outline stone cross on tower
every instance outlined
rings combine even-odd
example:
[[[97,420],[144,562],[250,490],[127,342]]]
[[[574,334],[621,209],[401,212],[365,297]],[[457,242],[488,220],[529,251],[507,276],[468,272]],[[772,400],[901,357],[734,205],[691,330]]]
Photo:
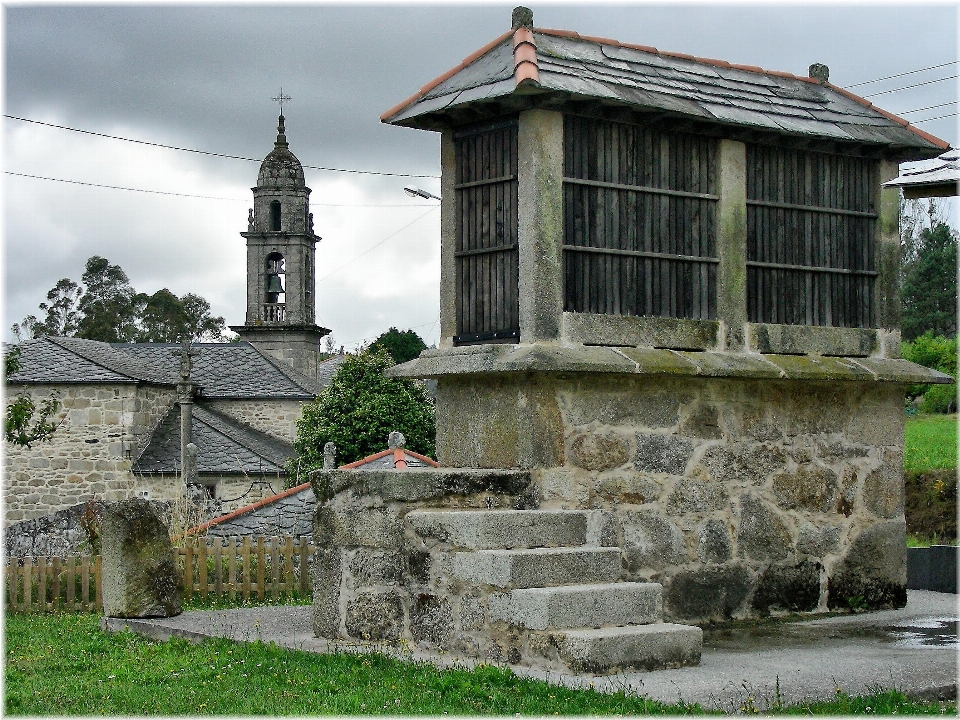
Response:
[[[177,384],[178,400],[181,410],[181,457],[182,477],[185,485],[197,483],[196,447],[192,442],[192,415],[193,397],[197,385],[191,380],[193,357],[199,354],[199,350],[191,349],[189,340],[185,339],[180,349],[173,350],[172,354],[180,359],[180,366],[179,373],[182,380]]]

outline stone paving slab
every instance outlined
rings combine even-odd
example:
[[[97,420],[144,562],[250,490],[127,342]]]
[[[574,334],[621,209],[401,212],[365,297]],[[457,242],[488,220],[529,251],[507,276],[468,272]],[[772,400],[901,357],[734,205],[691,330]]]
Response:
[[[736,711],[750,695],[761,711],[774,699],[778,682],[783,703],[832,698],[838,687],[852,695],[867,694],[877,687],[897,688],[910,695],[931,698],[956,698],[958,664],[957,627],[957,595],[918,590],[908,592],[908,606],[898,610],[706,632],[700,666],[605,676],[559,674],[532,667],[510,666],[518,675],[543,679],[551,683],[613,691],[624,690],[672,704],[679,699],[706,707]],[[106,618],[105,625],[114,630],[125,628],[161,640],[175,635],[193,640],[220,636],[236,640],[272,642],[279,646],[312,652],[385,650],[383,646],[337,643],[312,637],[310,605],[186,612],[175,618],[126,620]],[[476,665],[477,661],[447,655],[388,651],[405,659],[426,662],[442,667]]]

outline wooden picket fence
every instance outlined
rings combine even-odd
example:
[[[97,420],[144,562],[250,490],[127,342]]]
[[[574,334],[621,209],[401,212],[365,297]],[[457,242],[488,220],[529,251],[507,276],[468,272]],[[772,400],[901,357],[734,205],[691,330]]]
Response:
[[[186,544],[178,549],[185,599],[197,593],[206,598],[210,594],[247,600],[254,596],[259,599],[297,595],[306,596],[312,593],[310,574],[310,557],[315,549],[304,540],[290,536],[265,538],[261,536],[252,541],[248,535],[242,538],[211,538],[192,544]]]
[[[176,548],[185,600],[197,594],[204,598],[211,596],[246,600],[296,596],[306,597],[312,594],[309,563],[314,548],[303,540],[290,536],[261,538],[205,538]],[[6,609],[14,613],[37,613],[61,611],[102,611],[102,558],[98,555],[63,558],[9,558],[6,567]]]
[[[71,611],[98,611],[102,609],[102,572],[100,556],[65,557],[40,557],[9,560],[6,566],[6,607],[9,612],[22,613],[36,613],[66,610]]]

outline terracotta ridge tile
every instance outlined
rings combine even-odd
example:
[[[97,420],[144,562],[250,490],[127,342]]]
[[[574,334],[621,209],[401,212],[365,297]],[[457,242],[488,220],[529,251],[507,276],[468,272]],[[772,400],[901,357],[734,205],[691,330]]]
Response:
[[[699,60],[697,57],[691,54],[675,52],[665,51],[660,51],[659,55],[666,57],[671,57],[695,61]]]
[[[880,114],[894,122],[904,127],[908,126],[910,122],[894,114],[877,107],[873,105],[872,109],[876,112]]]
[[[537,49],[533,32],[530,28],[521,27],[516,29],[513,36],[514,73],[515,88],[524,83],[531,83],[539,85],[539,70],[537,56]]]
[[[655,47],[637,44],[621,43],[621,47],[625,48],[658,55],[660,54],[659,50]]]
[[[198,526],[187,531],[183,535],[191,535],[214,526],[248,513],[263,506],[280,500],[291,495],[302,491],[310,487],[310,483],[308,482],[283,491],[275,495],[269,496],[249,505],[243,507],[224,515],[207,521]]]
[[[580,35],[575,31],[540,28],[533,27],[534,32],[561,37],[574,38],[580,38]]]
[[[767,74],[767,71],[761,67],[757,66],[741,64],[731,64],[730,66],[731,68],[761,74]]]
[[[792,79],[801,79],[793,74],[788,72],[771,70],[765,70],[764,73],[770,75]]]
[[[360,465],[383,457],[391,452],[391,450],[387,449],[360,459],[348,464],[343,465],[336,469],[352,469]]]
[[[932,143],[939,148],[945,150],[949,149],[951,144],[912,125],[908,125],[907,128],[924,139]]]
[[[941,149],[947,149],[950,147],[949,143],[912,125],[908,121],[878,107],[866,99],[828,82],[821,82],[825,85],[845,96],[866,107],[871,109],[879,114],[909,130],[921,138],[931,143]]]
[[[731,67],[731,64],[729,62],[712,58],[707,58],[697,57],[696,60],[701,63],[706,64],[722,67]]]
[[[439,467],[439,463],[431,458],[408,449],[403,449],[406,453],[422,461],[427,463],[433,467]]]
[[[393,450],[393,464],[395,469],[407,469],[407,464],[403,448],[397,448]]]
[[[583,35],[579,35],[580,39],[588,41],[595,42],[602,44],[610,45],[618,47],[622,47],[622,44],[618,41],[613,39],[595,36]]]

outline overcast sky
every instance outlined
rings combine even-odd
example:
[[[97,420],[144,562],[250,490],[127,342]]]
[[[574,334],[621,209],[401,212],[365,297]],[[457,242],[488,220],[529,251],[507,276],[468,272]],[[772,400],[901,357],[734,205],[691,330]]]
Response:
[[[5,114],[97,133],[258,160],[227,159],[121,141],[4,118],[4,340],[11,340],[10,325],[36,310],[48,290],[63,276],[79,281],[86,258],[98,254],[123,267],[138,291],[151,293],[161,288],[204,295],[230,325],[244,322],[246,216],[260,159],[272,149],[279,107],[271,99],[281,89],[293,98],[284,108],[289,146],[304,165],[433,176],[439,175],[439,137],[434,133],[382,125],[378,116],[509,28],[512,5],[260,6],[56,6],[5,6]],[[957,113],[957,8],[953,5],[671,5],[533,5],[535,24],[804,75],[812,62],[827,63],[833,81],[914,122]],[[439,213],[435,202],[409,198],[402,188],[411,184],[439,194],[438,177],[404,177],[305,169],[317,230],[317,320],[349,349],[393,326],[415,329],[430,345],[438,339]],[[917,124],[923,129],[957,146],[957,116]],[[146,193],[22,177],[11,173],[153,191]],[[952,64],[868,85],[857,84],[945,64]]]

